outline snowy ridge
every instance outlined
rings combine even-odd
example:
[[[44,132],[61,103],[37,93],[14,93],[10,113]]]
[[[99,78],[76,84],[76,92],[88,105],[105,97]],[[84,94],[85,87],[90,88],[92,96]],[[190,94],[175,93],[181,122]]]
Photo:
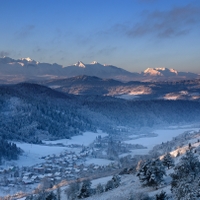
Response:
[[[163,68],[146,68],[148,69],[144,70],[143,74],[145,75],[143,76],[164,76],[166,77],[179,75],[178,71],[177,71],[173,69]]]
[[[32,62],[33,60],[29,57],[25,58],[22,58],[18,59],[23,61],[26,60],[24,61]]]
[[[10,81],[7,76],[12,76],[9,78],[13,81],[15,76],[22,76],[24,80],[33,79],[38,79],[50,77],[58,78],[80,76],[80,75],[95,76],[102,78],[107,78],[124,81],[124,82],[133,81],[155,81],[187,79],[193,79],[198,77],[198,75],[193,73],[179,72],[173,69],[164,68],[147,68],[144,72],[138,73],[130,72],[121,68],[111,65],[105,64],[101,64],[94,60],[91,64],[86,64],[81,61],[69,66],[64,66],[54,63],[55,64],[45,63],[41,63],[30,58],[31,57],[17,59],[17,60],[8,57],[0,58],[0,65],[1,79],[6,81]]]
[[[84,68],[86,67],[84,63],[80,61],[79,61],[73,65],[76,66]]]

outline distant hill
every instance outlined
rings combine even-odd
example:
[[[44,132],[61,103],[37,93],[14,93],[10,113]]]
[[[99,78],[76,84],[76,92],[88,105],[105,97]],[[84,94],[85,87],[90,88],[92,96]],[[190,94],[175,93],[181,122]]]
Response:
[[[58,78],[68,78],[76,76],[84,76],[82,75],[91,76],[95,76],[104,79],[113,79],[122,81],[126,82],[131,81],[162,81],[173,80],[194,79],[198,77],[198,75],[193,73],[187,72],[179,72],[173,69],[163,68],[149,68],[144,71],[145,72],[137,73],[130,72],[118,67],[111,65],[103,65],[95,61],[89,64],[86,64],[80,61],[73,65],[64,67],[64,66],[55,63],[53,64],[45,63],[41,63],[36,61],[29,58],[13,59],[8,57],[0,58],[0,83],[16,83],[24,81],[43,80]]]
[[[58,91],[63,92],[67,94],[82,95],[94,95],[111,96],[128,99],[146,100],[153,99],[188,100],[196,100],[200,99],[200,79],[188,80],[171,81],[165,82],[166,81],[153,83],[151,82],[143,82],[133,81],[124,83],[124,82],[119,81],[111,79],[103,79],[96,77],[87,76],[83,75],[84,76],[79,76],[70,78],[53,80],[43,81],[38,83],[45,85]]]

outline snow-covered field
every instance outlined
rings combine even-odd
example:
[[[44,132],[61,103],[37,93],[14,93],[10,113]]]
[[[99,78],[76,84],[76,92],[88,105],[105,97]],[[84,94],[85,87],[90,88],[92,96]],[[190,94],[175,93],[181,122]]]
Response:
[[[132,155],[140,155],[147,154],[155,145],[160,144],[163,142],[169,141],[173,139],[172,138],[177,136],[187,131],[199,131],[199,128],[194,128],[190,127],[186,128],[184,127],[180,127],[177,129],[170,129],[156,130],[152,132],[158,136],[154,137],[145,137],[134,139],[129,140],[125,141],[125,143],[132,144],[139,144],[143,145],[148,148],[146,149],[137,149],[132,151]],[[134,135],[132,136],[130,136],[130,138],[134,138],[136,136]]]
[[[63,145],[67,145],[74,144],[87,146],[93,142],[96,138],[97,136],[101,135],[101,137],[104,137],[108,135],[109,134],[104,133],[100,130],[99,129],[97,133],[89,132],[82,133],[84,134],[82,135],[75,136],[70,139],[64,139],[52,141],[43,141],[44,143],[49,144],[55,144],[62,143]]]
[[[21,167],[24,166],[31,166],[36,164],[39,163],[43,162],[43,159],[42,161],[41,157],[54,154],[57,155],[58,155],[65,150],[66,150],[66,147],[53,146],[37,145],[36,144],[20,143],[16,142],[17,146],[21,148],[24,152],[22,156],[20,156],[19,160],[11,162],[13,163],[17,166]],[[9,162],[7,162],[7,165],[9,165]]]
[[[109,165],[112,161],[105,159],[91,158],[89,159],[87,159],[85,163],[87,165],[93,164],[101,166],[101,165],[104,166]]]
[[[124,94],[122,95],[118,95],[114,97],[124,99],[128,100],[131,100],[139,98],[139,96],[138,95]]]
[[[16,142],[17,146],[24,150],[24,154],[18,159],[20,160],[10,162],[6,162],[4,166],[5,168],[13,164],[20,167],[23,166],[32,166],[39,163],[41,163],[44,161],[40,157],[56,154],[54,155],[58,155],[64,151],[68,150],[70,151],[79,152],[81,148],[70,148],[66,146],[74,144],[87,146],[93,142],[99,134],[102,138],[108,135],[99,130],[97,133],[87,132],[83,133],[83,135],[75,136],[70,139],[66,139],[51,141],[42,141],[47,145],[40,145]],[[148,148],[144,149],[138,149],[132,150],[132,155],[141,155],[146,154],[156,145],[170,140],[174,137],[186,131],[198,131],[200,128],[184,127],[179,127],[177,130],[174,126],[175,129],[170,129],[158,130],[152,131],[158,136],[154,137],[144,137],[143,133],[141,138],[133,139],[136,135],[131,135],[129,140],[125,141],[126,143],[131,144],[141,144]],[[87,159],[86,164],[108,165],[111,161],[104,159],[96,159]],[[64,146],[56,146],[56,144],[63,144]]]
[[[31,166],[44,162],[44,160],[40,157],[56,154],[54,155],[58,155],[61,153],[66,150],[76,152],[76,153],[80,151],[80,148],[75,148],[65,147],[68,145],[74,144],[87,146],[93,142],[96,138],[97,136],[101,135],[101,137],[104,137],[108,135],[99,130],[97,133],[90,132],[86,132],[82,134],[84,135],[75,136],[70,139],[66,139],[51,141],[42,141],[47,145],[41,145],[25,143],[15,142],[17,146],[21,148],[24,152],[22,156],[20,156],[18,160],[10,162],[11,161],[7,161],[2,167],[6,168],[12,165],[19,166],[19,167],[26,166]],[[95,164],[99,164],[101,159],[93,159],[94,163]],[[108,160],[106,160],[102,159],[102,163],[108,163]],[[65,146],[59,146],[55,144],[62,144]],[[89,162],[88,160],[88,164],[91,164],[90,160]]]

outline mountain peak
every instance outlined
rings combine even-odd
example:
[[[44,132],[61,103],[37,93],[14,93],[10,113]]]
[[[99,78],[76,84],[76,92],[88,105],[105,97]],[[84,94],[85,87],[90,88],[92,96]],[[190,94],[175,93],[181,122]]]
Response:
[[[84,63],[80,61],[79,61],[75,64],[73,65],[76,66],[84,68],[86,67]]]
[[[143,72],[145,75],[151,75],[151,76],[161,76],[161,73],[159,72],[159,69],[161,69],[161,68],[147,68],[146,70],[144,70],[144,72]],[[163,69],[163,68],[162,69]]]
[[[175,76],[179,76],[180,74],[179,72],[174,69],[171,68],[171,69],[166,68],[162,67],[164,68],[148,68],[142,73],[146,76],[155,76],[153,77],[158,76],[168,77]]]
[[[178,70],[177,72],[176,70],[171,68],[170,70],[169,68],[170,72],[177,74],[178,74]]]
[[[162,71],[169,70],[166,68],[155,68],[155,70]]]
[[[90,64],[100,64],[96,61],[94,61]]]
[[[33,60],[29,57],[25,58],[20,58],[20,60],[25,61],[32,62]]]

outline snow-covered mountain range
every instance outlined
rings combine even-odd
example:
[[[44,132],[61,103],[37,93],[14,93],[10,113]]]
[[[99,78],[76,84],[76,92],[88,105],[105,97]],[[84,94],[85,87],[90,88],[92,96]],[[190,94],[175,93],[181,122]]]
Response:
[[[196,78],[198,75],[194,73],[188,72],[179,72],[174,69],[162,68],[148,68],[141,73],[143,76],[148,77],[148,76],[151,77],[158,77],[156,78],[160,77],[161,79],[164,78],[182,78],[180,77],[184,78],[185,77],[187,79]]]
[[[45,63],[41,63],[31,59],[32,58],[22,58],[16,60],[8,57],[0,58],[0,76],[1,82],[7,81],[18,82],[26,80],[34,79],[38,79],[61,78],[67,78],[81,75],[94,76],[102,78],[107,78],[124,81],[161,81],[172,80],[189,79],[193,79],[198,77],[198,75],[193,73],[187,72],[179,72],[173,69],[163,68],[149,68],[140,73],[136,73],[130,72],[118,67],[111,65],[104,65],[99,63],[95,61],[89,64],[86,64],[80,61],[73,65],[69,66],[63,66],[55,63],[53,64]]]

